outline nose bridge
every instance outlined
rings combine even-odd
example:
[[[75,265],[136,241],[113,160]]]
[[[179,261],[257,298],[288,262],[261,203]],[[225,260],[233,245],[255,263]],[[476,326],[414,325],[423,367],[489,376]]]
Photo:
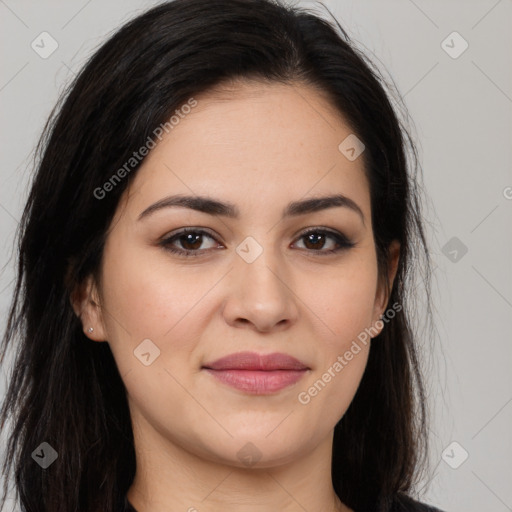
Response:
[[[286,268],[283,259],[271,245],[271,237],[258,241],[252,237],[247,237],[236,249],[233,272],[230,272],[233,286],[224,311],[227,321],[231,324],[251,322],[258,330],[271,330],[275,325],[294,322],[297,316],[297,306],[293,292],[293,285],[290,281],[291,277]]]

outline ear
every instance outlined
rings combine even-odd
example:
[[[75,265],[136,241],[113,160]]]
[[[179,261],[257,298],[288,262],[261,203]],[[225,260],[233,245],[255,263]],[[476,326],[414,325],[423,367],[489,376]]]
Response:
[[[103,321],[103,316],[98,289],[93,277],[89,276],[84,282],[73,291],[70,297],[71,304],[75,313],[81,320],[84,333],[90,340],[101,342],[107,340],[106,331]],[[90,327],[94,328],[92,332],[88,332]]]
[[[385,311],[388,304],[390,292],[392,288],[398,267],[400,251],[400,244],[398,240],[393,240],[390,244],[388,254],[389,254],[388,265],[387,280],[379,277],[379,281],[375,299],[373,315],[373,326],[375,326],[376,322],[381,318]],[[378,329],[379,333],[383,329]]]

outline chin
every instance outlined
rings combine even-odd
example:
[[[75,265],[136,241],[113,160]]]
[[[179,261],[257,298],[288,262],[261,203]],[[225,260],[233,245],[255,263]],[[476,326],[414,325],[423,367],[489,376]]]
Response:
[[[292,462],[313,448],[315,444],[310,436],[306,436],[302,433],[295,436],[288,434],[270,439],[273,434],[268,437],[268,431],[264,435],[252,434],[246,430],[238,436],[233,431],[234,437],[210,447],[209,455],[199,455],[216,462],[240,468],[269,468],[281,466]],[[309,439],[303,444],[304,439]]]

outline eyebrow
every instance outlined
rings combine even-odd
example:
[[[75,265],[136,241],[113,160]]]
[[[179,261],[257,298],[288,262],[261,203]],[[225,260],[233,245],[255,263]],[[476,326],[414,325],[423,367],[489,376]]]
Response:
[[[228,202],[223,202],[210,197],[200,196],[173,195],[164,198],[149,206],[138,217],[138,221],[161,209],[173,207],[181,207],[190,209],[216,216],[222,216],[235,219],[240,218],[240,212],[236,205]],[[289,203],[283,211],[282,218],[292,217],[336,207],[342,207],[350,209],[358,214],[364,225],[365,221],[363,212],[356,202],[342,194],[337,194],[328,196],[310,198]]]

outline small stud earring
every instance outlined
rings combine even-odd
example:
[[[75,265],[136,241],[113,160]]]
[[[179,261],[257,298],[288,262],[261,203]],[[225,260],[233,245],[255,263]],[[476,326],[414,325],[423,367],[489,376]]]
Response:
[[[89,327],[88,330],[89,333],[91,333],[95,330],[94,329],[93,327]]]

